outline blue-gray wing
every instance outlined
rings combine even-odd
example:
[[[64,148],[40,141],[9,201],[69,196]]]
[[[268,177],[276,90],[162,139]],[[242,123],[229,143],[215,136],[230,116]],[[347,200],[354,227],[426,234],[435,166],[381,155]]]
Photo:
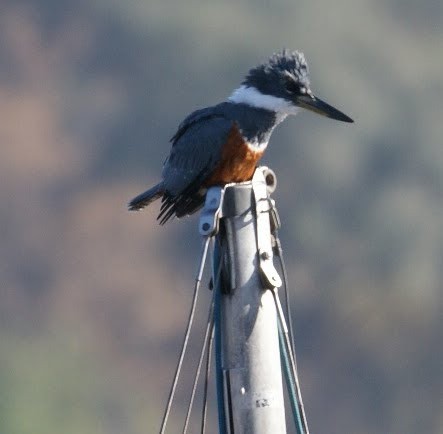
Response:
[[[201,190],[202,185],[214,169],[221,157],[222,149],[234,124],[232,120],[227,119],[221,113],[215,113],[210,109],[204,109],[190,115],[180,126],[176,134],[172,139],[173,143],[170,154],[165,162],[162,174],[165,190],[161,212],[159,217],[163,223],[175,214],[179,217],[193,212],[203,204],[204,194]]]

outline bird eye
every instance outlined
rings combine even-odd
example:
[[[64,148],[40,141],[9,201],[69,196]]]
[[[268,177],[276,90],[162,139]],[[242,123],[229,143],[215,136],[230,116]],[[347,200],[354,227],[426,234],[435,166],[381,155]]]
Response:
[[[291,94],[300,92],[300,89],[298,83],[297,83],[293,80],[288,80],[286,84],[286,90]]]

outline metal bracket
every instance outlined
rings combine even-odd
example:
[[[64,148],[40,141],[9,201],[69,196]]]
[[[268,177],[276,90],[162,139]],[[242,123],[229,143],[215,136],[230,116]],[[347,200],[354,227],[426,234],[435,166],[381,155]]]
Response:
[[[219,219],[221,216],[221,212],[224,194],[224,188],[219,186],[215,186],[208,189],[203,210],[201,212],[199,222],[199,233],[203,236],[211,236],[215,235],[218,231],[219,227]]]
[[[255,201],[255,207],[257,223],[257,245],[259,265],[263,280],[264,285],[268,288],[280,287],[282,283],[281,279],[273,263],[273,254],[271,234],[275,228],[279,226],[279,221],[274,202],[269,195],[275,189],[276,183],[276,178],[274,172],[266,167],[258,167],[255,172],[251,183]],[[222,205],[225,192],[225,188],[219,186],[215,186],[208,189],[203,209],[200,215],[199,224],[199,233],[205,237],[212,236],[218,233],[219,227],[219,221],[222,216]]]
[[[270,232],[270,218],[273,208],[273,204],[268,192],[267,180],[271,176],[275,176],[272,171],[266,167],[259,167],[255,172],[252,181],[252,187],[255,201],[257,224],[257,245],[260,268],[265,286],[271,289],[282,285],[282,281],[273,263],[273,255]]]

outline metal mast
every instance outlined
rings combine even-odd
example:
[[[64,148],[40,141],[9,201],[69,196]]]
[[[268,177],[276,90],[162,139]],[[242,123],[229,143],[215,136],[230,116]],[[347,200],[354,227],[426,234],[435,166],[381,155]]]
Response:
[[[281,285],[281,281],[274,267],[272,259],[273,255],[271,242],[270,219],[271,206],[267,183],[276,182],[272,172],[266,168],[258,168],[251,183],[229,185],[225,189],[218,241],[222,254],[221,296],[220,311],[221,317],[219,334],[221,341],[221,358],[223,385],[225,429],[228,434],[286,434],[285,415],[276,307],[271,289]]]

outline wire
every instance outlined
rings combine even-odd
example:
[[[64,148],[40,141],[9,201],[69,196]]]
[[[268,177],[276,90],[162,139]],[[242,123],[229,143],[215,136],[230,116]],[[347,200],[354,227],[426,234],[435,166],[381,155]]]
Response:
[[[212,350],[215,334],[215,316],[220,314],[215,311],[220,308],[217,301],[220,284],[220,280],[223,262],[222,260],[223,252],[220,255],[219,248],[216,247],[217,239],[213,238],[212,266],[213,280],[213,309],[212,324],[210,340],[207,350],[205,377],[203,402],[201,430],[201,434],[205,434],[207,411],[207,399],[209,379]],[[220,261],[216,269],[216,260]]]
[[[205,263],[209,245],[210,237],[206,237],[203,244],[200,263],[195,283],[193,297],[186,330],[182,345],[180,356],[176,369],[173,382],[169,394],[167,403],[160,430],[160,434],[164,434],[169,415],[176,389],[178,380],[181,370],[184,357],[187,347],[191,328],[195,313],[199,289],[202,278]]]
[[[209,382],[210,368],[212,352],[212,347],[214,339],[214,321],[212,325],[210,340],[207,349],[206,367],[205,372],[204,394],[203,399],[202,419],[201,428],[201,434],[205,433],[206,422],[207,412],[207,404],[208,386]]]
[[[182,433],[186,434],[189,422],[193,404],[197,387],[198,379],[199,379],[204,357],[206,353],[206,348],[210,339],[210,335],[212,334],[213,324],[214,297],[214,296],[213,295],[209,311],[206,329],[200,354],[200,356],[194,379],[190,400],[188,406],[185,422]]]
[[[291,350],[291,344],[288,333],[288,329],[286,323],[281,305],[278,295],[277,288],[273,288],[272,292],[276,306],[278,318],[283,334],[284,339],[283,352],[289,360],[289,368],[288,376],[291,376],[293,382],[295,386],[295,399],[297,400],[300,419],[304,429],[301,433],[309,434],[308,426],[303,404],[297,369],[293,352]],[[296,412],[296,413],[298,417],[298,412]]]
[[[286,313],[288,320],[289,335],[291,343],[292,351],[295,360],[295,336],[292,318],[291,306],[289,297],[288,278],[287,272],[284,259],[282,245],[280,239],[278,235],[278,230],[274,228],[274,236],[275,242],[277,249],[277,256],[278,256],[283,276],[283,282],[285,298]]]
[[[288,318],[288,324],[286,325],[281,306],[276,290],[272,291],[276,302],[279,315],[279,328],[280,342],[281,348],[283,343],[287,344],[280,349],[286,348],[289,354],[283,354],[283,356],[287,379],[290,390],[291,404],[297,420],[296,421],[297,429],[301,431],[301,426],[305,427],[303,431],[298,432],[309,434],[308,426],[303,404],[299,382],[296,356],[294,331],[291,312],[291,308],[289,296],[287,271],[285,265],[282,246],[278,235],[278,231],[275,227],[274,232],[274,237],[281,269],[282,269],[286,309],[286,313]],[[290,375],[290,366],[292,366],[292,375]],[[291,396],[295,392],[296,396]],[[298,399],[293,402],[294,398]],[[298,405],[295,405],[298,400]]]
[[[278,331],[280,351],[281,359],[284,370],[289,399],[290,402],[296,428],[297,434],[304,434],[303,425],[301,420],[299,407],[298,405],[296,396],[297,396],[295,384],[292,377],[290,368],[290,364],[288,356],[286,350],[282,328],[280,321],[278,321]]]
[[[214,285],[215,296],[214,317],[215,341],[215,354],[216,376],[216,388],[217,396],[218,416],[219,434],[227,434],[225,409],[224,404],[224,383],[223,378],[222,355],[221,314],[222,303],[221,286],[219,281],[216,286]],[[214,246],[213,261],[214,265],[213,270],[218,263],[220,268],[221,268],[223,253],[217,239]]]

